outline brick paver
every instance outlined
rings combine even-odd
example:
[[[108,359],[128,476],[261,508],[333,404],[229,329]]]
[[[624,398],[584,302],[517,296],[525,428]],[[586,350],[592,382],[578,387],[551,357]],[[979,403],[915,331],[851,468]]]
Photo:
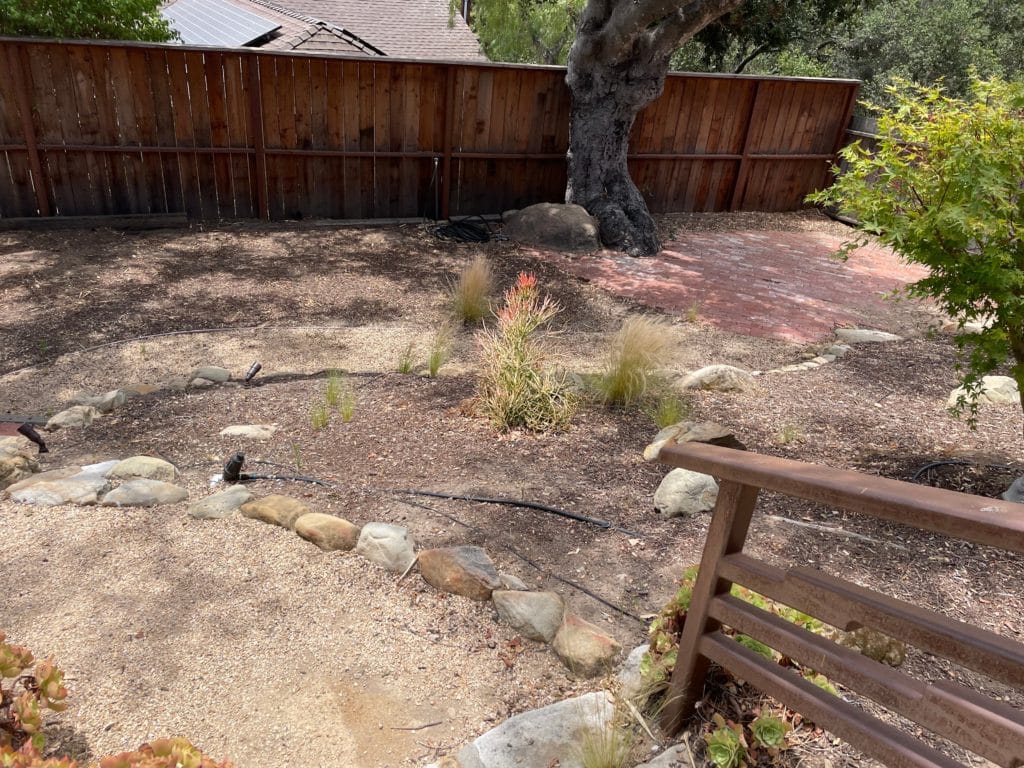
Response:
[[[681,316],[695,310],[701,320],[727,331],[753,336],[806,343],[826,339],[836,326],[862,326],[894,331],[886,326],[887,294],[927,274],[923,268],[905,264],[889,249],[874,246],[857,249],[846,262],[833,258],[843,239],[823,232],[805,231],[752,231],[743,232],[682,232],[655,257],[638,259],[607,251],[585,256],[548,252],[537,254],[554,260],[569,272],[590,281],[608,291]]]

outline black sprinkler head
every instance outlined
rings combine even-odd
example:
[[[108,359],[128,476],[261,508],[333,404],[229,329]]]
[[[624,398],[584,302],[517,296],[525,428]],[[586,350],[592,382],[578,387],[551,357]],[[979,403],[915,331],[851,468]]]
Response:
[[[257,361],[252,364],[245,375],[244,379],[244,383],[246,384],[250,383],[253,378],[259,373],[262,367],[260,362]]]
[[[224,465],[222,476],[225,482],[234,483],[239,482],[241,478],[241,470],[244,463],[245,457],[243,452],[236,452]]]
[[[17,432],[27,438],[38,446],[38,453],[42,454],[50,452],[41,436],[37,433],[32,424],[25,423],[17,428]]]

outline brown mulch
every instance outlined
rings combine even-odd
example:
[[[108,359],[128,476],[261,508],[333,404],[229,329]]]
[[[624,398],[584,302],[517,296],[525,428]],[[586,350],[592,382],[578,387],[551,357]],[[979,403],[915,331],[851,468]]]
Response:
[[[640,306],[615,299],[504,242],[467,246],[436,241],[419,227],[387,230],[239,225],[209,231],[0,233],[0,411],[51,412],[75,390],[100,391],[136,381],[164,381],[201,363],[224,364],[241,373],[253,359],[263,360],[267,377],[246,388],[232,385],[199,392],[162,392],[139,398],[86,430],[53,433],[45,468],[128,453],[161,455],[181,468],[190,488],[199,489],[227,455],[243,446],[217,435],[223,425],[276,422],[281,428],[271,441],[246,445],[250,471],[315,477],[329,486],[274,480],[253,481],[256,493],[289,493],[360,524],[379,519],[409,526],[421,548],[471,542],[486,547],[500,567],[567,596],[575,611],[609,629],[627,649],[644,641],[646,618],[669,598],[682,568],[698,561],[709,517],[665,521],[652,512],[651,496],[666,471],[639,456],[656,429],[645,410],[617,411],[586,404],[567,433],[550,435],[499,434],[473,414],[476,348],[472,330],[457,331],[453,361],[439,378],[395,373],[396,352],[413,343],[419,358],[444,313],[444,287],[475,253],[487,254],[503,287],[521,270],[531,270],[562,305],[554,351],[573,370],[592,370],[601,355],[601,340]],[[754,451],[909,480],[927,465],[949,460],[920,472],[920,482],[996,497],[1024,468],[1020,409],[994,406],[982,410],[975,432],[945,412],[945,400],[955,381],[956,352],[949,337],[927,333],[894,344],[858,346],[843,360],[805,373],[764,375],[750,393],[696,392],[689,401],[690,418],[726,424]],[[829,508],[767,494],[751,530],[749,550],[766,559],[818,567],[1018,640],[1024,640],[1024,559]],[[670,317],[677,340],[672,373],[720,362],[761,370],[799,361],[808,348],[738,336]],[[335,415],[326,427],[315,430],[309,413],[323,395],[326,368],[343,368],[357,403],[351,422]],[[405,489],[528,500],[608,521],[621,530],[609,530],[534,510],[396,493]],[[804,764],[864,765],[853,750],[817,735],[797,752]],[[961,673],[920,654],[909,657],[907,670],[922,677],[955,676]],[[717,218],[713,227],[786,226],[785,219]],[[246,330],[150,339],[88,348],[155,334],[228,327]],[[768,517],[825,524],[866,538],[835,536]],[[1017,707],[1024,706],[1023,692],[985,685]],[[526,696],[505,703],[509,713],[538,703]],[[602,598],[597,600],[566,582],[573,582]]]

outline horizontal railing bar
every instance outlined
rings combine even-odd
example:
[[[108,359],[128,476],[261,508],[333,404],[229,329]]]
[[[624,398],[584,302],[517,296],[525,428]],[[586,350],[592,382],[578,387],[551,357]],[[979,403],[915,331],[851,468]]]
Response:
[[[786,571],[742,554],[734,554],[722,558],[717,569],[717,575],[846,630],[867,626],[1005,683],[1024,689],[1024,646],[999,635],[846,582],[810,568],[792,568]]]
[[[721,633],[704,635],[699,641],[698,652],[801,714],[806,718],[827,729],[867,755],[882,761],[891,768],[962,768],[959,763],[929,747],[908,734],[873,717],[838,697],[827,692],[793,672],[775,665]]]
[[[1024,554],[1024,505],[894,480],[852,471],[837,469],[701,443],[669,443],[659,452],[659,460],[664,463],[804,499],[820,502],[960,539]]]
[[[1012,707],[980,695],[959,685],[949,684],[940,688],[895,671],[890,667],[747,603],[730,594],[713,599],[709,607],[711,617],[766,644],[784,655],[873,700],[936,733],[949,739],[1005,768],[1011,768],[1024,763],[1024,715]]]

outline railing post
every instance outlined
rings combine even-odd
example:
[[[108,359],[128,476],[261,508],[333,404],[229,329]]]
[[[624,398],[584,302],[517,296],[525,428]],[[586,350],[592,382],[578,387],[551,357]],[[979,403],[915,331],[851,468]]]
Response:
[[[27,92],[28,85],[26,64],[27,54],[22,46],[6,45],[10,72],[12,73],[16,91],[28,158],[29,168],[33,178],[36,203],[41,217],[52,216],[47,189],[49,185],[40,159],[31,108],[31,100]]]
[[[708,617],[709,604],[713,597],[730,592],[732,584],[716,574],[720,559],[725,555],[742,552],[759,489],[733,481],[722,481],[720,488],[679,645],[676,663],[661,719],[662,727],[668,735],[675,735],[692,714],[702,692],[709,662],[697,653],[699,640],[705,633],[719,630],[719,623]]]

